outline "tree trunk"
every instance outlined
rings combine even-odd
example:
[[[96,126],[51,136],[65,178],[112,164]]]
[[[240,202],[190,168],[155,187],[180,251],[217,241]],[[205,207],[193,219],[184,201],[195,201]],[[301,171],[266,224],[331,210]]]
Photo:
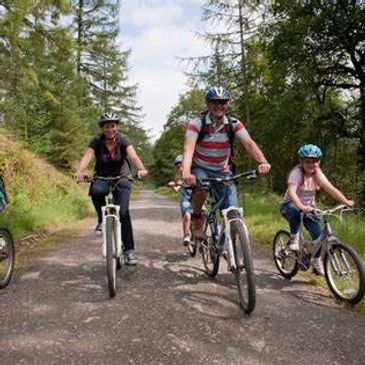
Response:
[[[83,21],[83,16],[84,0],[79,0],[78,4],[77,15],[77,56],[76,60],[77,64],[77,74],[80,75],[81,71],[81,64],[82,44],[82,33],[83,24],[82,19]]]
[[[358,159],[357,164],[359,171],[359,172],[362,176],[365,169],[365,80],[362,80],[360,84],[360,109],[361,107],[360,114],[360,137],[358,153]],[[365,207],[365,181],[362,181],[363,186],[362,187],[362,206]]]
[[[241,71],[243,80],[244,90],[245,109],[246,115],[246,122],[249,123],[251,118],[250,114],[249,91],[249,83],[248,79],[246,63],[244,33],[244,21],[242,12],[243,8],[243,1],[239,0],[238,4],[239,10],[239,18],[240,36],[241,58]]]

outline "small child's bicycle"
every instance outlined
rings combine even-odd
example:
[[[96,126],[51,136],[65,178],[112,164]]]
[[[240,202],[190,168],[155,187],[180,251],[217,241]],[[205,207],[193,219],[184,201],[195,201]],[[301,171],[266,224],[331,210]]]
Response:
[[[301,228],[299,241],[300,247],[299,253],[292,251],[289,246],[290,233],[285,230],[281,230],[276,233],[273,243],[273,253],[274,261],[278,270],[283,277],[290,279],[296,275],[299,269],[305,271],[309,269],[311,265],[311,259],[320,251],[322,251],[323,257],[325,277],[328,287],[336,298],[349,304],[354,305],[358,303],[363,299],[365,291],[365,272],[363,264],[357,253],[350,247],[337,238],[330,224],[329,220],[330,216],[342,219],[342,213],[351,210],[344,205],[340,205],[332,209],[326,210],[315,209],[314,216],[325,223],[317,240],[312,242],[312,247],[309,249],[310,241],[305,240]]]

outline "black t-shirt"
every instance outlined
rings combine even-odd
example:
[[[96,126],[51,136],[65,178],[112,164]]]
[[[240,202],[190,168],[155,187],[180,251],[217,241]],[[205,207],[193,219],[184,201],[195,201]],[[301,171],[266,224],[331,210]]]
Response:
[[[90,142],[89,147],[94,150],[96,163],[95,164],[94,170],[97,175],[105,177],[110,176],[116,176],[121,175],[124,177],[128,177],[130,174],[129,164],[127,160],[127,153],[126,151],[127,147],[131,145],[131,143],[127,136],[118,133],[116,136],[116,145],[117,147],[113,158],[105,142],[105,135],[101,134],[97,136]]]

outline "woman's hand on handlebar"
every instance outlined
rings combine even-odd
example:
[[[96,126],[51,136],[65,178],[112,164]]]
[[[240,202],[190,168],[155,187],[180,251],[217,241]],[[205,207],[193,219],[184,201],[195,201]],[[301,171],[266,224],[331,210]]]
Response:
[[[74,177],[75,181],[79,183],[80,182],[84,182],[84,174],[83,172],[79,172],[77,171],[74,175]]]

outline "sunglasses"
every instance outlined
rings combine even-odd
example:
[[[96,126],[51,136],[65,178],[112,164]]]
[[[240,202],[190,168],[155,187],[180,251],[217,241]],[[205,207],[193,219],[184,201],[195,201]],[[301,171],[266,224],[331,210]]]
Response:
[[[228,100],[210,100],[210,104],[211,103],[215,105],[224,105],[228,103]]]

